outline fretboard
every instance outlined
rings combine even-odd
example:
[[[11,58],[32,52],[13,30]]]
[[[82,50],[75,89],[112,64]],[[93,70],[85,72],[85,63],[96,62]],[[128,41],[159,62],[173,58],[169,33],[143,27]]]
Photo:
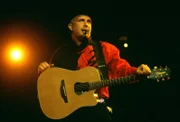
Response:
[[[99,89],[100,88],[108,86],[109,87],[117,85],[127,84],[133,81],[135,81],[135,77],[133,74],[132,76],[128,76],[114,79],[109,79],[95,82],[89,83],[89,90]]]

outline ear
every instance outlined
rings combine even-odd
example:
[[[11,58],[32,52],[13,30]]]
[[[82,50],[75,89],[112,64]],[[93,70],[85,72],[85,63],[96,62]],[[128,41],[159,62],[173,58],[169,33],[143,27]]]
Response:
[[[68,26],[69,30],[72,31],[72,23],[69,23]]]

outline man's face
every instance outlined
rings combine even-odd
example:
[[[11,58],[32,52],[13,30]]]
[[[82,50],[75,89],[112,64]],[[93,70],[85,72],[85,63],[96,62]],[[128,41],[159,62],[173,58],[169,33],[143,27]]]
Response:
[[[91,36],[92,22],[91,18],[88,16],[84,15],[80,15],[80,16],[75,17],[70,25],[69,24],[69,29],[71,30],[73,35],[77,37],[84,37],[89,38]]]

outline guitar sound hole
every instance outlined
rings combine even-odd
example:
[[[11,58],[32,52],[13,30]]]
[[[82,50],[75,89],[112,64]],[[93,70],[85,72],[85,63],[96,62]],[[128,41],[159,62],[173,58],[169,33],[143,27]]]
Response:
[[[89,84],[85,82],[86,83],[82,83],[79,82],[75,83],[74,88],[75,93],[78,95],[84,94],[83,93],[88,91],[89,87]]]

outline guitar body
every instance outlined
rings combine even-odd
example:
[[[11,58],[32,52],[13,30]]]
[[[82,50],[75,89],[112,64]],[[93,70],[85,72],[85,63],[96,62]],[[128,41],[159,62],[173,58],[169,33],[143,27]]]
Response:
[[[38,91],[38,96],[40,104],[40,106],[44,114],[48,117],[52,119],[61,119],[66,117],[81,107],[95,106],[97,104],[97,100],[94,96],[94,94],[95,90],[90,90],[92,91],[85,92],[79,95],[75,93],[74,86],[76,82],[92,82],[99,81],[100,79],[99,71],[96,68],[90,67],[78,70],[69,70],[61,68],[55,67],[46,70],[39,76],[37,85]],[[64,98],[62,95],[63,92]],[[67,100],[63,99],[66,98]]]

